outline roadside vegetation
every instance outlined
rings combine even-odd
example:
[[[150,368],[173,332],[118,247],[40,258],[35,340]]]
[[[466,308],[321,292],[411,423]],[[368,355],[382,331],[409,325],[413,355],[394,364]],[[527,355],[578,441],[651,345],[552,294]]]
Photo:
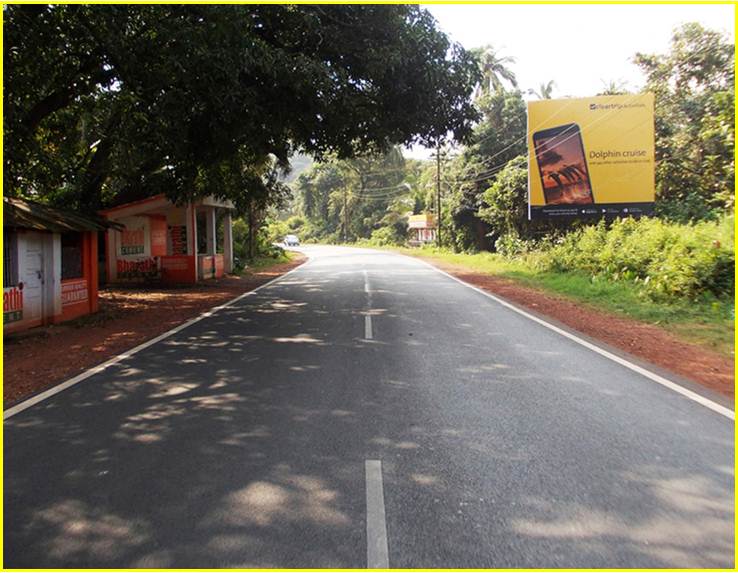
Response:
[[[676,29],[667,54],[634,54],[633,61],[646,76],[644,90],[656,95],[656,216],[647,220],[600,223],[527,221],[526,98],[567,97],[552,78],[542,77],[536,86],[518,85],[514,56],[489,45],[468,51],[449,40],[422,6],[194,5],[125,6],[10,4],[5,11],[4,193],[90,214],[107,207],[163,193],[178,204],[211,194],[234,202],[238,215],[233,228],[235,259],[240,268],[283,259],[287,255],[273,245],[291,233],[306,241],[404,248],[409,243],[408,217],[432,213],[440,222],[439,251],[434,254],[654,322],[685,325],[686,334],[720,342],[732,338],[734,283],[734,45],[726,36],[692,23]],[[435,150],[433,159],[423,161],[405,158],[401,150],[416,143]],[[600,95],[630,93],[631,88],[615,80],[604,82]]]
[[[687,24],[676,30],[667,54],[635,54],[634,61],[648,78],[643,90],[656,94],[656,215],[651,218],[593,222],[552,223],[527,220],[526,113],[524,95],[542,98],[558,97],[555,81],[546,79],[535,89],[523,90],[516,81],[513,58],[487,46],[474,51],[481,75],[473,101],[482,118],[464,147],[439,146],[440,163],[405,159],[397,149],[385,155],[348,161],[331,158],[314,164],[293,181],[294,198],[271,227],[299,235],[303,241],[347,243],[390,248],[521,282],[657,325],[728,354],[733,351],[734,313],[734,47],[725,36],[696,24]],[[441,175],[441,241],[421,249],[408,249],[408,216],[437,212],[438,170]],[[613,80],[604,84],[601,95],[630,93],[627,86]]]
[[[87,213],[162,193],[177,204],[209,195],[232,201],[247,228],[247,259],[258,258],[269,244],[258,237],[274,213],[285,206],[291,157],[350,158],[386,153],[396,145],[431,144],[447,133],[459,141],[468,138],[479,113],[470,100],[479,72],[474,55],[449,40],[426,9],[409,5],[142,5],[128,6],[15,4],[4,9],[4,193]]]
[[[523,285],[543,290],[614,313],[659,326],[687,340],[701,344],[726,355],[732,355],[734,346],[734,304],[731,297],[702,294],[694,298],[681,298],[670,296],[660,296],[654,297],[643,282],[625,278],[604,277],[578,270],[558,270],[547,265],[532,264],[530,259],[506,256],[493,252],[461,253],[435,247],[416,249],[404,247],[392,247],[404,254],[421,257],[432,262],[447,264],[468,272],[478,272],[516,281]]]

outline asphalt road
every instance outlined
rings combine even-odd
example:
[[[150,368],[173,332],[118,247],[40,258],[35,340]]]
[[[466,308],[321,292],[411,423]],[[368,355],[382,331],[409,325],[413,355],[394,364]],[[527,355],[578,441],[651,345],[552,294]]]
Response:
[[[733,567],[734,509],[733,421],[538,324],[412,259],[366,250],[310,246],[311,261],[279,281],[4,421],[4,567],[202,567],[338,567],[390,566],[394,568]]]

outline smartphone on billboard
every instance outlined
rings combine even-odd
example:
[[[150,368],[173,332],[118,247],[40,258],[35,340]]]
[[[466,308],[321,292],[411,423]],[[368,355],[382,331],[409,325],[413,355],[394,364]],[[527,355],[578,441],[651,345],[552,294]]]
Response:
[[[533,134],[535,153],[546,205],[567,204],[593,204],[594,200],[580,128],[575,122],[535,132]]]

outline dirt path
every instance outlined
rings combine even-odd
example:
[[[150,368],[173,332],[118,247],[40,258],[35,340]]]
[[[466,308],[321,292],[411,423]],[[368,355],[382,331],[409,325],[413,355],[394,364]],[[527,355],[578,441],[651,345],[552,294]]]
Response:
[[[141,289],[116,287],[100,290],[100,312],[65,324],[34,329],[18,337],[7,337],[4,342],[4,408],[73,376],[164,332],[201,313],[271,280],[299,265],[306,259],[298,253],[296,259],[247,273],[241,277],[230,277],[189,287]]]
[[[467,282],[527,308],[538,314],[548,316],[580,332],[620,349],[729,397],[734,397],[734,360],[696,345],[685,342],[657,327],[611,313],[540,290],[522,285],[512,280],[476,272],[452,264],[444,263],[428,257],[418,257]]]

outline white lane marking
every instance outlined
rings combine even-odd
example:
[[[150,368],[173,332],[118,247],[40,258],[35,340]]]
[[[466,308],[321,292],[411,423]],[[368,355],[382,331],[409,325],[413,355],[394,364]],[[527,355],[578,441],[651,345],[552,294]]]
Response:
[[[370,340],[374,339],[373,338],[372,325],[371,316],[370,314],[366,314],[365,317],[365,339]]]
[[[372,305],[371,292],[368,274],[367,270],[363,270],[364,280],[364,290],[367,295],[367,303],[368,311],[365,315],[365,334],[364,338],[368,340],[372,340],[373,336],[371,312]]]
[[[365,460],[366,484],[366,505],[367,555],[367,569],[389,569],[388,544],[382,478],[382,468],[380,460]]]
[[[734,411],[680,385],[631,362],[577,336],[522,310],[502,299],[490,293],[468,283],[442,270],[423,260],[405,255],[399,255],[422,263],[439,273],[495,301],[505,307],[559,334],[653,381],[678,393],[689,399],[718,413],[732,420],[736,419]]]
[[[212,308],[198,316],[183,323],[161,334],[78,375],[22,402],[4,411],[3,421],[67,389],[121,361],[181,331],[231,305],[248,296],[281,280],[310,263],[313,259],[309,259],[288,272],[265,283],[248,292],[244,293],[221,305]]]

